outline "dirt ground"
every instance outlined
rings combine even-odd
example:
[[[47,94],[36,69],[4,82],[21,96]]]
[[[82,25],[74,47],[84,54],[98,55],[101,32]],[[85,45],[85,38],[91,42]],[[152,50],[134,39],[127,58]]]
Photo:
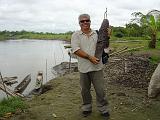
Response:
[[[154,99],[149,99],[147,96],[147,89],[150,78],[156,67],[156,65],[150,64],[148,55],[139,55],[141,56],[135,55],[125,55],[127,56],[115,57],[110,58],[108,64],[106,64],[104,68],[104,72],[106,83],[106,92],[109,102],[110,106],[110,111],[111,115],[110,120],[160,120],[160,96]],[[27,109],[21,113],[13,115],[9,120],[103,120],[98,111],[96,107],[96,101],[95,94],[93,86],[91,90],[93,97],[93,111],[91,115],[85,118],[81,116],[81,109],[80,111],[81,103],[81,99],[79,81],[79,72],[74,72],[69,74],[63,75],[52,80],[45,85],[46,87],[49,86],[50,90],[46,91],[42,94],[38,96],[33,96],[31,100],[31,98],[26,99],[26,104],[28,105],[28,109]]]

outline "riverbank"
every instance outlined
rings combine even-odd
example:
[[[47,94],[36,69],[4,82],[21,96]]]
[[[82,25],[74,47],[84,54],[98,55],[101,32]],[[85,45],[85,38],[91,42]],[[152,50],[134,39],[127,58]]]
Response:
[[[128,71],[126,74],[123,64],[124,63],[122,58],[129,59],[131,60],[133,56],[124,56],[121,58],[110,58],[109,63],[105,66],[104,71],[106,83],[106,91],[110,105],[111,116],[110,120],[158,120],[160,117],[159,110],[160,112],[160,96],[155,99],[149,99],[147,96],[147,86],[151,76],[156,66],[148,62],[148,56],[144,55],[134,56],[134,60],[137,60],[129,64],[132,69],[128,69]],[[70,73],[59,77],[52,80],[45,85],[51,86],[49,90],[38,96],[34,96],[33,99],[28,99],[25,101],[29,108],[23,112],[13,116],[9,119],[12,120],[68,120],[102,120],[102,118],[97,110],[96,106],[96,102],[95,93],[92,85],[91,91],[93,96],[93,113],[88,118],[83,118],[80,113],[81,101],[80,89],[79,84],[79,72]],[[140,72],[136,72],[137,69]]]
[[[50,40],[63,40],[70,41],[71,36],[72,32],[62,33],[47,33],[39,32],[35,32],[31,31],[33,32],[23,30],[21,31],[0,31],[0,40],[4,40],[17,39],[35,39]]]

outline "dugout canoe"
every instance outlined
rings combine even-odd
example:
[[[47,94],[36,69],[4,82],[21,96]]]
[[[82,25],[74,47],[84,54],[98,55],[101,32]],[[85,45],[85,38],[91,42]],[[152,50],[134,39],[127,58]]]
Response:
[[[31,74],[28,75],[23,79],[21,83],[16,86],[14,90],[15,93],[23,93],[23,92],[26,88],[30,82],[31,80]]]

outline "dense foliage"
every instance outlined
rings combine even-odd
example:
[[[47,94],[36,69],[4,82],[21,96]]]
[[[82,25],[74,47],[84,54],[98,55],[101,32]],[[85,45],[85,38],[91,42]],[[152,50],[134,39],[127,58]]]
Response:
[[[30,32],[22,30],[23,31],[8,31],[4,30],[6,31],[0,31],[0,40],[15,39],[48,39],[53,40],[57,39],[66,40],[70,40],[71,36],[73,32],[71,31],[64,33],[51,33],[35,32]],[[112,35],[111,39],[114,40],[119,39],[126,40],[141,39],[145,39],[149,40],[151,39],[149,35],[149,31],[146,30],[146,28],[139,25],[135,23],[129,23],[128,25],[127,23],[125,27],[116,27],[112,26]],[[157,39],[159,39],[160,41],[160,30],[158,30]]]
[[[158,36],[156,36],[160,33],[158,33],[160,29],[160,11],[156,10],[152,10],[150,11],[146,14],[142,14],[141,12],[135,12],[132,14],[135,18],[134,17],[133,22],[135,22],[139,24],[143,29],[144,27],[144,29],[147,33],[148,36],[150,36],[151,40],[149,43],[149,47],[151,48],[155,48],[156,47],[156,43]]]

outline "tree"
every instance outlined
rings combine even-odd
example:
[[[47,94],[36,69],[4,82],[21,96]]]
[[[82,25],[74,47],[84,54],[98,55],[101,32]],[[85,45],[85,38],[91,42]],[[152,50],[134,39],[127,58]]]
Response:
[[[154,48],[156,47],[157,33],[157,32],[160,27],[160,11],[156,10],[152,10],[150,11],[145,15],[140,12],[135,12],[131,14],[136,18],[132,19],[132,22],[136,22],[137,23],[142,27],[146,28],[147,32],[148,30],[150,34],[149,34],[151,38],[151,41],[149,43],[149,48]]]
[[[143,35],[143,30],[141,26],[136,23],[128,23],[130,24],[126,24],[126,29],[128,38],[129,37],[142,37]]]
[[[112,27],[113,35],[114,36],[120,38],[125,36],[126,35],[126,31],[124,27]]]

